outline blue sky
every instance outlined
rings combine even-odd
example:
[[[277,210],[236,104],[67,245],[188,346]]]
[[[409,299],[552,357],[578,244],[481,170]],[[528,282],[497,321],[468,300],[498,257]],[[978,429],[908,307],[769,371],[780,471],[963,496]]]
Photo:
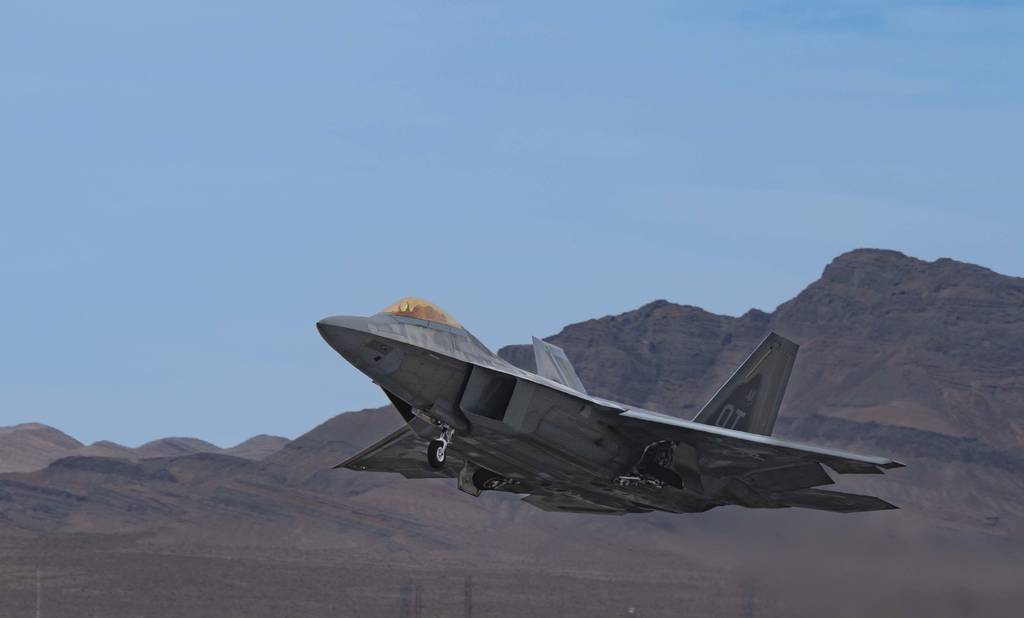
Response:
[[[632,309],[657,297],[736,315],[753,306],[769,311],[814,279],[833,256],[857,246],[887,247],[928,259],[947,256],[1023,275],[1024,7],[1017,3],[824,2],[694,3],[374,3],[7,3],[0,20],[0,425],[31,421],[50,423],[85,441],[111,439],[132,444],[167,435],[195,435],[226,446],[258,432],[296,436],[337,412],[384,403],[383,396],[320,341],[312,324],[329,313],[372,313],[403,295],[423,295],[446,308],[494,348],[552,334],[571,322]]]

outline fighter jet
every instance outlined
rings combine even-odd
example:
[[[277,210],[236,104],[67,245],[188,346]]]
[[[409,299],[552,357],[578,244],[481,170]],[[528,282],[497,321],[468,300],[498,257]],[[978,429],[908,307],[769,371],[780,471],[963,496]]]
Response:
[[[841,513],[897,508],[880,498],[818,489],[834,482],[825,467],[838,474],[878,474],[903,465],[887,458],[866,456],[771,438],[772,431],[799,346],[771,332],[691,421],[590,395],[562,349],[534,337],[535,374],[503,361],[436,304],[417,298],[404,298],[371,317],[331,316],[316,323],[321,335],[331,347],[382,389],[406,423],[397,430],[335,467],[356,470],[396,472],[408,478],[456,478],[458,489],[477,497],[485,490],[526,494],[524,501],[547,511],[606,514],[664,511],[676,513],[702,512],[723,505],[764,508],[800,507]]]

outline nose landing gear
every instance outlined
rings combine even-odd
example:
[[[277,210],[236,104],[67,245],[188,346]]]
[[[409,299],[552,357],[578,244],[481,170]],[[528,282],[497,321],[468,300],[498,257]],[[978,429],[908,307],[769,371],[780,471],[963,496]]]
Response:
[[[444,467],[446,459],[446,452],[454,434],[454,429],[446,426],[444,426],[439,438],[430,441],[427,451],[427,457],[429,465],[436,470]]]

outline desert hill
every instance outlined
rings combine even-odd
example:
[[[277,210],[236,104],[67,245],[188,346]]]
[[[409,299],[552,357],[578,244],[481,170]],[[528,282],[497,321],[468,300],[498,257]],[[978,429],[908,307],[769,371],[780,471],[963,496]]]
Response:
[[[235,456],[255,460],[262,460],[283,448],[290,441],[284,437],[265,434],[259,434],[248,439],[230,448],[224,449],[224,453]]]
[[[0,473],[36,469],[41,468],[58,458],[83,447],[82,443],[52,427],[37,423],[27,423],[6,427],[0,427]]]
[[[196,438],[166,438],[155,440],[134,448],[103,440],[87,445],[53,427],[38,423],[26,423],[7,427],[0,427],[0,472],[25,472],[40,469],[61,458],[72,456],[88,456],[139,459],[180,456],[197,453],[222,453],[257,460],[267,457],[285,445],[289,440],[280,436],[259,435],[226,449]]]

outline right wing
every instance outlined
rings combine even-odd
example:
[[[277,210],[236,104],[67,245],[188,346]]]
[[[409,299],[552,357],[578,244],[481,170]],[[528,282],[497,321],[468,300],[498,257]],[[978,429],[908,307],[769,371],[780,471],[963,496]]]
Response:
[[[856,494],[815,489],[807,489],[785,493],[777,498],[785,506],[806,508],[844,513],[894,509],[899,508],[877,497]]]
[[[338,464],[334,468],[345,468],[358,471],[374,471],[399,473],[409,479],[436,478],[448,478],[455,477],[463,464],[462,458],[453,450],[449,449],[446,454],[448,461],[447,465],[440,469],[433,469],[427,461],[426,452],[427,441],[421,438],[406,424],[387,436],[348,459]]]
[[[782,440],[776,438],[702,424],[644,410],[632,409],[621,413],[622,425],[636,435],[649,437],[652,441],[670,439],[685,442],[701,452],[701,472],[732,476],[759,469],[765,469],[810,462],[822,463],[840,474],[879,474],[885,469],[904,467],[902,463],[886,458],[861,455],[838,450]]]
[[[640,443],[653,444],[668,440],[675,444],[672,471],[680,476],[684,486],[716,488],[717,494],[731,502],[747,506],[773,508],[791,506],[845,512],[897,508],[879,498],[821,490],[811,488],[834,483],[820,465],[824,465],[840,474],[880,474],[886,469],[902,467],[902,463],[886,458],[859,455],[842,451],[785,441],[765,436],[715,427],[641,410],[627,410],[619,415],[622,427]]]

